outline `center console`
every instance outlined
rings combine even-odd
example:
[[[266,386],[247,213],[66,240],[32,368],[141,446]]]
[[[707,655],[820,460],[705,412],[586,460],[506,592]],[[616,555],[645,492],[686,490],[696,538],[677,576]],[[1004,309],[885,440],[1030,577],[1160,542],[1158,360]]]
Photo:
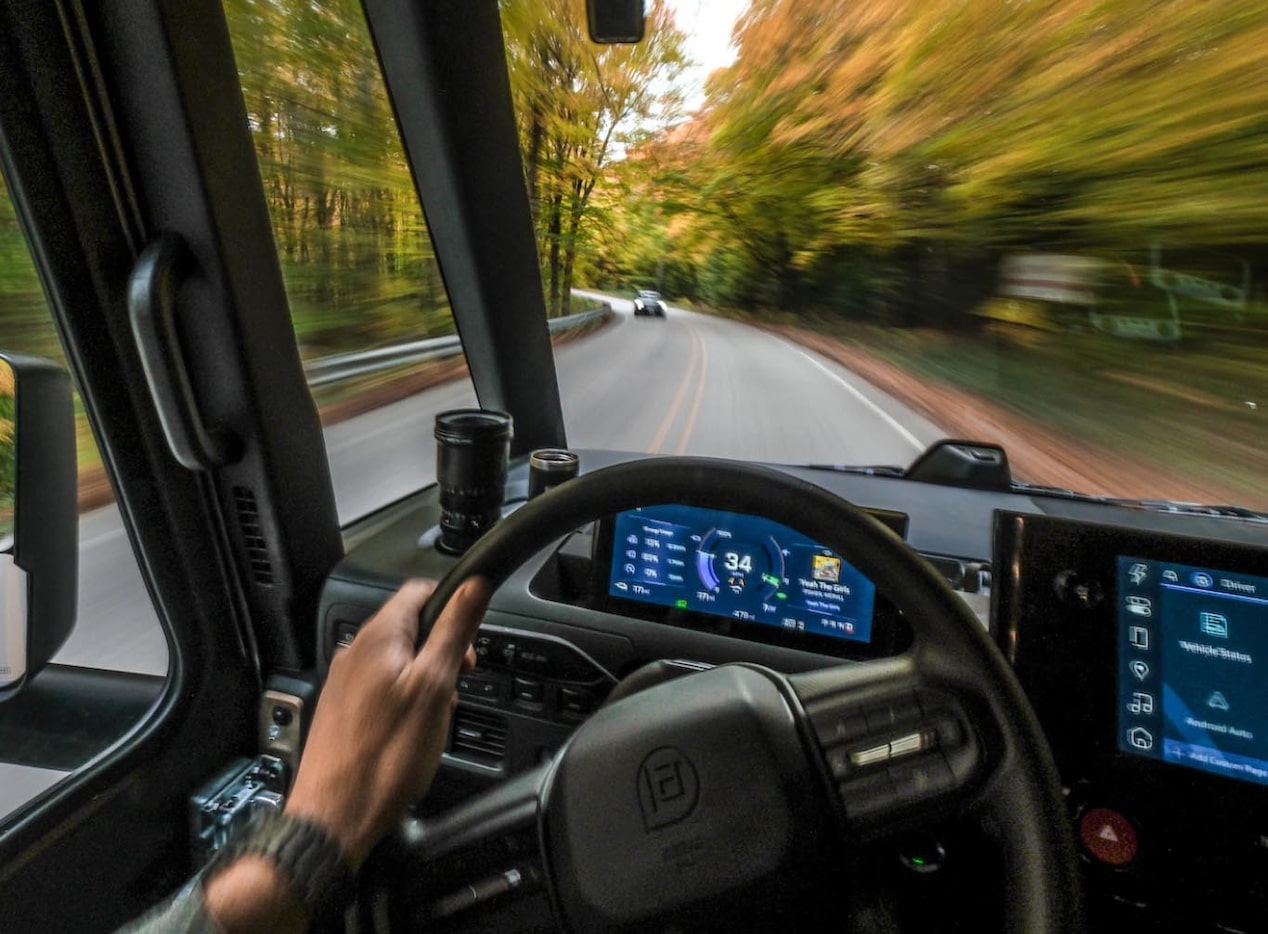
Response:
[[[1052,746],[1064,782],[1093,897],[1113,924],[1172,926],[1181,918],[1194,929],[1257,930],[1268,911],[1268,671],[1268,556],[1262,548],[1002,511],[996,522],[995,633],[1034,706]]]

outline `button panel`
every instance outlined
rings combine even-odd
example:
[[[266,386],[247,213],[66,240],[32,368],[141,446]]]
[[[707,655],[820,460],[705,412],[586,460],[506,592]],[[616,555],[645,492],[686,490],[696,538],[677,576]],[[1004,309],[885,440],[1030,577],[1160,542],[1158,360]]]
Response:
[[[596,709],[617,681],[613,676],[574,646],[554,638],[486,625],[481,627],[473,646],[477,659],[477,668],[459,677],[457,691],[463,699],[512,710],[530,717],[575,725]]]
[[[824,760],[850,821],[868,821],[896,808],[925,801],[954,790],[970,776],[978,757],[976,742],[951,700],[926,692],[907,692],[863,705],[847,700],[822,702],[811,709],[808,716],[824,756]]]

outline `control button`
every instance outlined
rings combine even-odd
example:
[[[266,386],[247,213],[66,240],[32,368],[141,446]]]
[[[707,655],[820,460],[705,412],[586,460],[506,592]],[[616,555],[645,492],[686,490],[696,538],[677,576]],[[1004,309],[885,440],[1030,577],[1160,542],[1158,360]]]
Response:
[[[521,640],[515,666],[521,672],[567,681],[588,683],[600,679],[604,674],[583,656],[566,645],[548,640]]]
[[[347,622],[342,622],[337,625],[336,632],[336,647],[345,647],[351,644],[359,628],[358,624]]]
[[[474,643],[474,649],[477,659],[477,664],[482,665],[490,663],[494,647],[494,640],[492,636],[486,635],[478,635]]]
[[[877,773],[860,777],[838,785],[838,792],[844,805],[848,818],[856,820],[875,815],[889,808],[895,801],[895,792],[894,787],[887,774],[883,771]]]
[[[835,708],[811,716],[811,724],[821,745],[828,747],[862,737],[867,734],[867,724],[863,713],[856,708]]]
[[[496,681],[471,675],[462,675],[458,677],[457,688],[458,692],[471,697],[495,701],[499,700],[501,695],[501,687]]]
[[[544,686],[541,681],[517,677],[514,680],[514,696],[517,701],[533,704],[541,704],[544,694]]]
[[[293,713],[290,708],[280,705],[274,705],[271,711],[271,719],[273,723],[280,727],[284,727],[290,724],[293,718]]]
[[[935,754],[907,764],[890,767],[888,773],[896,794],[901,799],[909,799],[920,798],[952,789],[955,784],[955,778],[950,768],[940,755]]]
[[[596,703],[595,695],[591,691],[584,689],[561,686],[559,690],[559,709],[563,712],[581,715],[587,714],[594,710]]]
[[[885,761],[890,758],[890,747],[888,743],[879,745],[855,751],[850,756],[851,763],[857,767],[863,767]]]
[[[936,872],[941,869],[946,859],[946,850],[937,838],[926,832],[917,832],[904,837],[897,843],[898,854],[901,862],[907,869],[920,874],[928,874]]]
[[[500,644],[498,644],[496,649],[497,657],[496,661],[501,664],[508,667],[514,667],[518,657],[518,646],[516,642],[512,641],[503,641],[499,640]]]
[[[921,733],[913,733],[894,740],[889,744],[891,758],[910,754],[920,751],[924,745],[924,739]]]
[[[964,741],[965,737],[963,728],[957,719],[950,715],[943,715],[935,720],[929,745],[936,744],[945,748],[954,748],[960,746]]]
[[[914,723],[920,717],[920,708],[914,697],[907,697],[892,703],[870,707],[864,710],[868,731],[873,733],[892,730]]]
[[[1085,811],[1079,821],[1079,833],[1084,848],[1094,859],[1109,866],[1122,867],[1132,862],[1138,854],[1139,847],[1136,829],[1124,815],[1110,808],[1098,807]]]
[[[541,643],[529,642],[521,646],[517,663],[518,670],[527,673],[545,675],[549,674],[550,662],[550,654],[541,650]]]
[[[836,747],[826,751],[825,756],[830,773],[833,779],[839,781],[847,776],[850,771],[850,756],[843,747]]]

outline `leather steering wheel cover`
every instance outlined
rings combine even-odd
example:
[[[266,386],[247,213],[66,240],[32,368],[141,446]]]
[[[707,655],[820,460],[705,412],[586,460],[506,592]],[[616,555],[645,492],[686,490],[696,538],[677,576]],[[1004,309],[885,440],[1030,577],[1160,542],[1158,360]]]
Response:
[[[914,630],[913,659],[918,670],[969,688],[989,705],[1001,733],[1004,748],[987,792],[985,824],[999,844],[1004,861],[1006,930],[1057,932],[1078,929],[1082,922],[1079,871],[1055,763],[1036,717],[1017,680],[983,628],[938,572],[892,531],[845,500],[817,486],[774,469],[716,458],[643,458],[582,475],[539,496],[497,524],[466,553],[440,583],[422,611],[421,632],[427,632],[461,582],[473,575],[484,576],[496,588],[546,545],[594,519],[639,506],[678,502],[744,513],[770,515],[770,506],[779,503],[778,521],[812,537],[848,560],[902,611]]]

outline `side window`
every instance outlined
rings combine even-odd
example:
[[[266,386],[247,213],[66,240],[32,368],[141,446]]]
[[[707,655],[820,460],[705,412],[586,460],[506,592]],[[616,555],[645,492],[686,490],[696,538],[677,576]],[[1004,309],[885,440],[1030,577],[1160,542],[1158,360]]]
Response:
[[[66,584],[78,588],[78,614],[73,632],[53,660],[52,664],[124,673],[152,680],[156,694],[168,670],[168,647],[123,527],[89,425],[76,402],[76,441],[78,458],[79,578]],[[8,189],[0,178],[0,350],[40,355],[64,364],[63,355],[25,237],[19,227]],[[60,735],[41,735],[38,711],[24,711],[24,716],[35,714],[39,727],[28,722],[16,737],[11,731],[0,731],[0,820],[65,777],[114,738],[99,735],[83,743],[66,742],[66,734],[75,732],[77,724],[59,721]],[[11,410],[0,419],[0,432],[12,432]],[[47,677],[58,676],[50,667]]]
[[[226,0],[225,8],[300,351],[323,423],[340,518],[345,524],[420,488],[434,479],[434,412],[476,404],[441,277],[360,3],[355,0],[278,0],[264,5],[245,0]]]

